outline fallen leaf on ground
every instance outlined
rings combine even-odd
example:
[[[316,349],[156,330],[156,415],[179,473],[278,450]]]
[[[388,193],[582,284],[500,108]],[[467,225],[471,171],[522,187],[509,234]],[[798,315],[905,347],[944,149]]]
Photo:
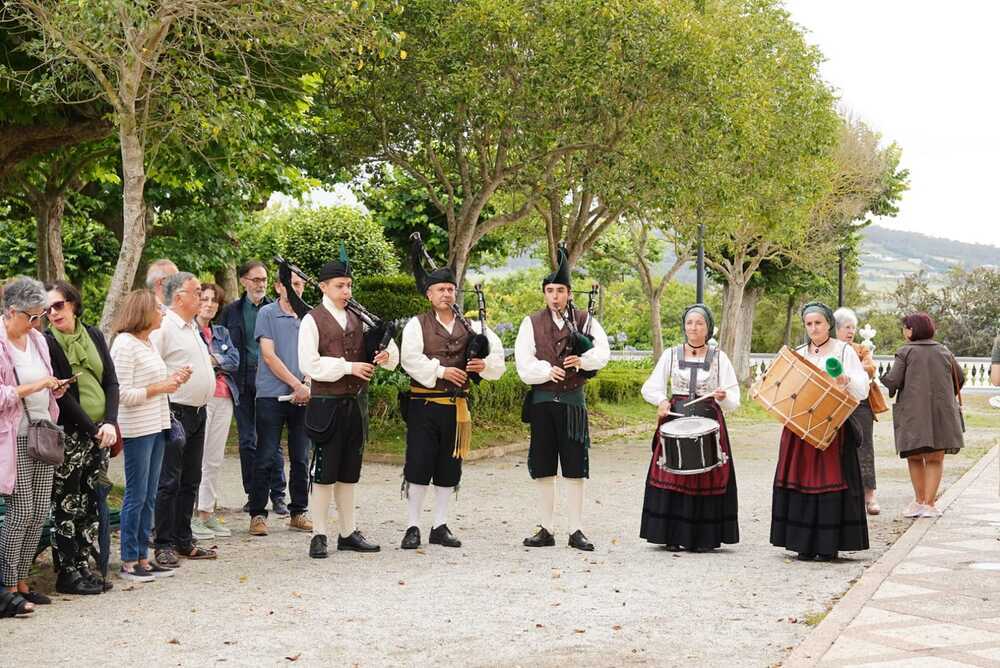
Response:
[[[285,656],[285,659],[291,662],[295,662],[296,661],[301,657],[301,653],[300,653],[293,655],[289,656]]]
[[[180,643],[178,639],[174,638],[169,640],[166,642],[169,644],[179,645]]]
[[[536,623],[535,627],[538,628],[544,628],[544,625],[540,623]]]
[[[586,632],[584,629],[574,629],[574,633],[578,634],[582,634]]]
[[[622,627],[620,624],[616,624],[612,626],[612,628],[613,630],[618,631],[622,629]]]

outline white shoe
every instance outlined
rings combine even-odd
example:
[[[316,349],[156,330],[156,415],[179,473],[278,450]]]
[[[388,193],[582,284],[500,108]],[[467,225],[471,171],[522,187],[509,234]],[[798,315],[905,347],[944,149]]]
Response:
[[[193,538],[197,540],[210,540],[216,537],[216,535],[214,531],[206,526],[204,522],[199,518],[192,518],[191,523],[191,530]]]
[[[928,506],[924,506],[923,510],[920,515],[921,518],[936,518],[942,516],[942,511],[932,504]]]
[[[231,537],[232,533],[231,530],[224,526],[220,520],[214,515],[203,521],[203,523],[206,528],[214,533],[214,536],[220,538]]]
[[[903,510],[903,516],[907,518],[914,518],[921,517],[926,507],[926,506],[915,501],[913,501]]]

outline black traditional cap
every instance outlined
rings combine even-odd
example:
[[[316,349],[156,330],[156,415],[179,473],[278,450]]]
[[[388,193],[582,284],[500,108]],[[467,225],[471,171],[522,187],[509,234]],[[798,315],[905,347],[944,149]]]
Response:
[[[447,266],[439,268],[432,266],[432,271],[427,272],[422,265],[422,257],[425,253],[421,239],[417,236],[413,241],[410,255],[417,291],[423,295],[429,287],[438,283],[450,283],[457,286],[457,282],[453,270]]]
[[[556,271],[543,278],[542,285],[543,290],[548,284],[559,284],[564,285],[568,288],[571,288],[570,268],[567,254],[564,247],[560,245],[557,252],[559,260],[559,264]]]
[[[344,277],[351,278],[352,274],[350,263],[347,256],[345,245],[341,241],[339,249],[339,259],[324,264],[319,273],[317,281],[322,282],[335,278]]]
[[[687,315],[693,312],[702,315],[705,320],[707,327],[707,338],[712,338],[714,331],[714,317],[711,310],[706,304],[701,303],[697,303],[689,306],[685,309],[682,318],[682,331],[684,330],[683,323],[686,322]]]

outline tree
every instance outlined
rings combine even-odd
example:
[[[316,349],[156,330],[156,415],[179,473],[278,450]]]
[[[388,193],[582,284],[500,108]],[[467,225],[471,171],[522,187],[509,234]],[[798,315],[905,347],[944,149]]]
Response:
[[[692,3],[639,0],[627,3],[608,3],[597,0],[479,0],[457,3],[446,0],[414,0],[390,25],[396,31],[406,33],[407,59],[363,68],[352,78],[334,82],[327,88],[327,133],[324,151],[332,171],[357,164],[391,163],[420,182],[448,225],[448,261],[462,278],[470,262],[470,252],[481,239],[499,228],[527,217],[545,194],[563,159],[580,151],[601,147],[612,151],[623,129],[615,127],[644,112],[644,102],[673,71],[682,67],[684,50],[694,29]],[[500,197],[506,204],[484,218],[486,206]]]
[[[123,178],[123,225],[122,246],[100,323],[106,331],[125,291],[131,286],[146,239],[145,185],[149,166],[163,140],[176,135],[195,146],[221,132],[239,133],[252,116],[253,107],[275,97],[302,96],[300,77],[328,63],[332,73],[349,62],[356,63],[374,47],[388,48],[391,44],[367,5],[326,0],[249,0],[235,4],[210,0],[92,0],[82,3],[71,0],[23,0],[5,5],[6,18],[32,35],[20,48],[43,66],[48,75],[33,92],[67,104],[97,99],[111,108],[120,146]],[[36,83],[28,76],[21,83]]]
[[[654,359],[658,359],[663,350],[661,302],[663,293],[678,271],[693,258],[691,242],[683,238],[676,230],[664,225],[660,227],[651,221],[634,216],[623,219],[590,250],[593,256],[610,260],[631,267],[638,276],[643,294],[649,304],[650,335]],[[667,270],[658,278],[654,272],[656,264],[661,262],[665,243],[672,243],[674,250],[674,260]],[[657,233],[665,236],[666,240],[658,238]]]

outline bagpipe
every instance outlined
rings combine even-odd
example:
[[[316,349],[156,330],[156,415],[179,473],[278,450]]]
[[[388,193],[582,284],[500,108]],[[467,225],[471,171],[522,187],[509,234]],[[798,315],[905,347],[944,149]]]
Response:
[[[580,356],[594,347],[592,331],[592,325],[596,309],[599,290],[599,285],[594,283],[588,294],[587,318],[581,331],[575,319],[577,310],[571,298],[567,303],[566,311],[561,315],[569,330],[571,341],[571,345],[567,348],[570,354]],[[592,378],[598,374],[596,370],[581,370],[577,373],[584,378]]]
[[[395,325],[390,321],[386,321],[373,314],[352,298],[348,298],[346,305],[346,310],[351,311],[362,321],[364,328],[363,335],[366,359],[370,362],[380,353],[387,348],[395,333]],[[274,258],[279,267],[278,274],[279,281],[285,288],[289,302],[300,320],[314,308],[304,301],[293,289],[291,283],[291,277],[293,273],[297,275],[307,283],[320,290],[319,283],[301,269],[279,255]]]
[[[452,304],[452,310],[456,318],[471,335],[466,347],[466,363],[473,359],[485,359],[490,353],[490,347],[489,338],[485,335],[486,325],[486,303],[484,293],[480,284],[475,284],[474,289],[477,299],[479,321],[481,325],[481,332],[477,333],[473,328],[472,324],[464,314],[460,306],[456,303]],[[439,268],[427,251],[423,243],[419,232],[414,232],[410,238],[414,242],[411,254],[411,259],[414,265],[414,272],[416,276],[426,276],[426,272],[419,266],[421,254],[433,273]],[[480,373],[471,372],[467,375],[477,385],[481,380]],[[426,289],[427,285],[419,285],[422,291]]]

